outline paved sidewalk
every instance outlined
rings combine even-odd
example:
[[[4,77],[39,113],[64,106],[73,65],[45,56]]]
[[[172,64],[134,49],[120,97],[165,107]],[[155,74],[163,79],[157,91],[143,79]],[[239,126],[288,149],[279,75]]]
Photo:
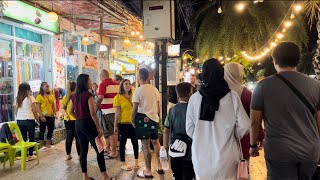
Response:
[[[0,180],[53,180],[57,179],[62,180],[81,180],[81,171],[79,162],[77,159],[77,155],[75,151],[75,146],[73,146],[73,152],[72,156],[75,157],[70,161],[65,162],[65,153],[64,142],[60,142],[56,147],[57,148],[46,152],[40,152],[40,164],[37,165],[35,160],[27,163],[26,170],[25,172],[21,172],[20,169],[21,161],[19,160],[15,161],[15,164],[11,170],[7,162],[6,169],[2,169],[2,163],[0,169]],[[130,180],[141,179],[136,177],[136,171],[125,171],[121,170],[121,162],[117,159],[112,159],[110,160],[106,160],[107,171],[109,175],[118,179],[123,180]],[[263,151],[261,151],[260,156],[255,158],[251,158],[250,166],[251,174],[251,180],[266,180],[266,171]],[[94,151],[91,147],[88,154],[88,174],[95,179],[101,179],[99,170],[98,165],[96,161],[96,156]],[[165,175],[158,175],[155,170],[156,170],[155,155],[153,154],[153,174],[155,180],[171,180],[172,175],[171,171],[166,171]],[[140,166],[144,167],[143,155],[141,152],[139,155],[139,162]],[[134,162],[134,158],[133,155],[128,155],[126,158],[127,162]],[[130,154],[132,154],[131,145],[130,141],[126,144],[128,145],[127,152]]]

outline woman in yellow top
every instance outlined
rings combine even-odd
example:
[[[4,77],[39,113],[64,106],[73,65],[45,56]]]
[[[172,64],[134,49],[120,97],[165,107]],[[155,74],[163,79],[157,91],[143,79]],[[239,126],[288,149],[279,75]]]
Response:
[[[121,81],[119,93],[115,96],[114,100],[115,114],[115,130],[114,128],[115,133],[117,133],[119,128],[120,148],[119,146],[120,155],[120,159],[123,164],[121,168],[124,170],[130,171],[130,170],[139,168],[138,161],[138,141],[136,137],[135,130],[131,123],[132,107],[132,87],[130,81],[131,80],[125,79]],[[126,164],[125,159],[125,148],[127,140],[127,138],[130,138],[132,143],[134,152],[135,160],[135,164],[133,167]]]
[[[48,130],[47,137],[47,142],[46,147],[42,146],[41,150],[46,152],[47,148],[51,148],[51,141],[55,124],[55,117],[56,113],[55,106],[55,98],[52,93],[51,93],[49,84],[46,82],[42,82],[40,88],[39,94],[37,95],[36,100],[40,122],[40,132],[39,136],[40,142],[40,146],[44,145],[44,134],[47,126]]]
[[[71,99],[70,99],[73,94],[75,94],[76,86],[76,82],[72,81],[68,81],[66,89],[66,95],[62,98],[60,110],[64,116],[65,127],[67,131],[67,135],[65,145],[67,157],[66,156],[66,161],[70,160],[72,159],[71,152],[73,140],[75,137],[76,141],[76,147],[78,155],[79,158],[80,154],[80,147],[76,133],[75,128],[75,122],[76,118],[69,113],[70,111],[71,103]]]

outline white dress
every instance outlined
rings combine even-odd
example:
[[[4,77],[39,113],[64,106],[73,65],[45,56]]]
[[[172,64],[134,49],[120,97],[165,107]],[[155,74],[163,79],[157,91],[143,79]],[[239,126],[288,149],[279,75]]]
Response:
[[[202,96],[198,91],[189,99],[186,121],[186,131],[189,137],[193,138],[192,151],[192,160],[195,172],[198,180],[235,180],[237,175],[237,165],[239,161],[240,153],[238,144],[236,139],[234,136],[234,129],[237,122],[236,131],[237,135],[241,138],[249,131],[250,121],[243,107],[240,99],[235,92],[232,91],[220,100],[220,105],[219,110],[215,112],[215,116],[213,121],[207,121],[199,120]]]

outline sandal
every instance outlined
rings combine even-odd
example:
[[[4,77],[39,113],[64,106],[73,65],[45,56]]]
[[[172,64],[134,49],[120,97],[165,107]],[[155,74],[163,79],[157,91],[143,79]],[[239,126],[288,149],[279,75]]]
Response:
[[[142,178],[153,178],[153,176],[151,175],[146,175],[145,176],[144,171],[140,171],[137,175],[137,177]]]
[[[161,175],[164,174],[164,170],[157,169],[156,172]]]
[[[134,165],[133,168],[133,169],[138,170],[136,169],[140,169],[140,165],[136,164],[138,165]]]
[[[72,156],[68,157],[64,160],[67,161],[68,161],[72,159]]]

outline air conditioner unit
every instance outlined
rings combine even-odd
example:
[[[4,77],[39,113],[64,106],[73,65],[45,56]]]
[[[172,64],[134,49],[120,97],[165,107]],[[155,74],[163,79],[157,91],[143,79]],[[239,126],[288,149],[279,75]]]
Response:
[[[161,39],[175,39],[175,26],[174,5],[174,0],[164,0],[160,1],[148,0],[144,0],[143,3],[143,22],[144,36],[146,40]]]

